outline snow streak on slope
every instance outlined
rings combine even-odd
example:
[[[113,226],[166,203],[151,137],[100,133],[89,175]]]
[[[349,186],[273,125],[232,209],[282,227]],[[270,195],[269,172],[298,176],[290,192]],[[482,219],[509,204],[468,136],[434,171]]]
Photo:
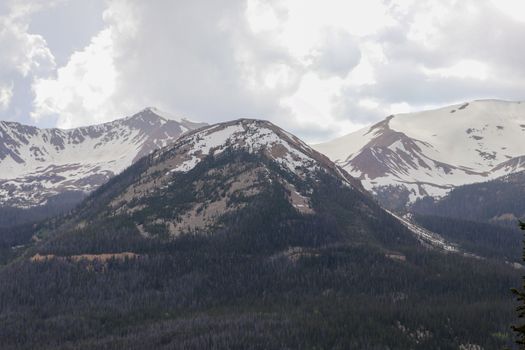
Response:
[[[446,241],[443,237],[436,233],[428,230],[414,223],[413,219],[411,214],[407,214],[403,216],[397,215],[393,212],[387,211],[398,220],[413,233],[422,244],[426,244],[432,247],[438,248],[448,252],[458,252],[460,251],[457,246],[451,243]]]
[[[0,204],[18,207],[28,207],[44,204],[49,197],[67,191],[92,191],[112,176],[120,172],[144,155],[167,145],[187,131],[204,125],[185,120],[175,121],[159,116],[154,108],[148,108],[132,116],[104,124],[66,130],[56,129],[42,129],[13,122],[0,122]]]
[[[481,100],[429,111],[391,116],[372,126],[327,143],[314,146],[318,150],[326,154],[353,175],[361,179],[364,186],[376,194],[386,189],[395,189],[399,192],[405,192],[409,203],[421,197],[430,196],[437,198],[443,196],[456,186],[489,180],[525,169],[525,103],[490,100]]]

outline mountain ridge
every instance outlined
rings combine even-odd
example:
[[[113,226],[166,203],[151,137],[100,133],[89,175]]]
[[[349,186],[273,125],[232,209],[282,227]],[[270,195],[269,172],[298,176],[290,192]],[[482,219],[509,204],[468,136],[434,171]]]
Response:
[[[401,197],[400,202],[393,207],[402,207],[424,197],[441,198],[456,187],[464,184],[482,182],[520,171],[525,169],[523,159],[525,152],[521,141],[525,135],[525,104],[520,102],[510,102],[494,100],[479,100],[471,102],[459,104],[428,111],[393,115],[373,125],[329,142],[313,146],[318,150],[324,153],[354,176],[361,180],[366,189],[374,193]]]
[[[165,146],[187,131],[204,126],[204,123],[197,123],[184,119],[176,121],[165,118],[155,109],[150,107],[128,117],[101,124],[69,129],[61,129],[53,128],[41,129],[15,122],[0,121],[0,206],[27,208],[44,205],[48,198],[67,192],[90,192],[140,158],[158,148]]]

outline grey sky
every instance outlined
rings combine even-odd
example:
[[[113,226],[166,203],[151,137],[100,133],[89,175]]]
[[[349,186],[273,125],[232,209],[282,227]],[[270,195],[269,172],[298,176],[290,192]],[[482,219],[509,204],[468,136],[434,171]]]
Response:
[[[177,115],[201,121],[215,122],[242,117],[254,117],[268,119],[310,141],[325,140],[378,120],[391,113],[411,111],[480,98],[524,100],[525,82],[525,4],[518,0],[380,0],[359,1],[339,0],[231,0],[223,2],[208,0],[179,1],[105,0],[3,0],[0,8],[0,118],[42,126],[71,127],[107,121],[133,113],[144,107],[153,105]]]

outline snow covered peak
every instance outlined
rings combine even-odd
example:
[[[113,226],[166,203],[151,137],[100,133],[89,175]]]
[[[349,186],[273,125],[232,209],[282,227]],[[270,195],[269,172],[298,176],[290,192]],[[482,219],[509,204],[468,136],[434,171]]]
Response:
[[[166,121],[170,119],[166,117],[155,108],[153,107],[148,107],[129,117],[125,118],[125,119],[129,120],[136,119],[151,120],[153,121],[157,120]]]
[[[152,107],[147,107],[135,115],[130,118],[137,116],[143,115],[150,116],[156,116],[162,119],[175,121],[183,125],[188,124],[192,124],[199,125],[203,126],[208,124],[195,122],[184,117],[179,117],[160,109],[156,107],[150,106]]]
[[[204,125],[198,123],[186,122],[182,123],[164,118],[150,109],[145,109],[133,116],[102,124],[65,130],[59,129],[42,129],[13,122],[0,122],[0,206],[4,205],[26,207],[43,204],[49,197],[67,191],[91,191],[103,183],[112,176],[120,172],[137,160],[157,149],[168,145],[184,133]]]
[[[425,196],[441,197],[457,186],[470,183],[487,181],[500,176],[525,169],[525,164],[522,160],[525,153],[525,103],[494,100],[479,100],[471,102],[459,104],[434,110],[390,116],[381,122],[335,140],[315,146],[317,150],[326,154],[353,175],[361,179],[364,186],[377,194],[389,187],[405,190],[409,202]]]
[[[440,152],[435,154],[436,159],[447,163],[460,164],[476,171],[489,171],[496,165],[513,157],[523,154],[525,149],[523,143],[525,116],[525,104],[518,102],[508,102],[492,100],[483,100],[453,106],[436,110],[395,116],[390,122],[390,128],[402,132],[410,138],[431,144]]]

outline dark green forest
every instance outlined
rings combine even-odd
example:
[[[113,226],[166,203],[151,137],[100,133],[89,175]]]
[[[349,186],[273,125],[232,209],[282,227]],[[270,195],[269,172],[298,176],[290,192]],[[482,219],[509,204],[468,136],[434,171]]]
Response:
[[[466,185],[457,187],[441,200],[435,201],[428,197],[418,201],[411,206],[411,211],[420,214],[447,217],[451,217],[457,219],[484,222],[489,222],[515,229],[516,225],[518,219],[525,217],[525,172],[520,172],[487,182]]]
[[[0,207],[0,228],[4,228],[18,226],[28,223],[37,223],[44,220],[67,212],[72,209],[86,197],[85,193],[78,191],[66,191],[66,192],[50,197],[44,205],[34,207],[26,209],[11,207]]]
[[[485,258],[490,258],[502,261],[522,263],[522,245],[523,235],[517,225],[510,227],[481,222],[471,221],[446,217],[422,215],[418,214],[414,218],[418,224],[434,232],[438,233],[448,240],[457,244],[465,250]]]
[[[519,278],[517,273],[495,263],[480,263],[459,256],[428,252],[405,251],[406,261],[393,261],[377,249],[364,246],[345,246],[306,249],[296,261],[283,254],[229,254],[219,250],[228,244],[222,239],[184,237],[151,253],[146,248],[139,258],[126,261],[110,261],[105,264],[53,260],[37,263],[25,262],[10,266],[0,272],[1,348],[79,349],[160,348],[290,348],[427,349],[431,348],[454,349],[467,342],[482,344],[485,349],[496,349],[510,343],[513,339],[509,326],[514,320],[514,303],[509,291]]]

